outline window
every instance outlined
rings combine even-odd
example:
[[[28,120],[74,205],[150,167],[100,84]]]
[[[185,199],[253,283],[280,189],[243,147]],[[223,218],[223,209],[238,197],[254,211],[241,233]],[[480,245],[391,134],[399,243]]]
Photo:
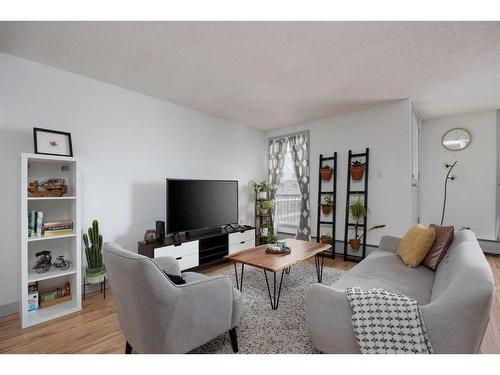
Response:
[[[299,220],[301,201],[301,196],[299,187],[297,182],[291,153],[288,146],[285,158],[283,170],[279,186],[276,193],[276,215],[275,219],[278,232],[294,234],[296,233]]]

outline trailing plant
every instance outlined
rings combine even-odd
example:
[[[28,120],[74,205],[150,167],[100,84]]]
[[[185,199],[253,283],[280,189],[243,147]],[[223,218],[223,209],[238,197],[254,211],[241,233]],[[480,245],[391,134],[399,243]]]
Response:
[[[90,269],[95,269],[103,267],[102,251],[103,239],[102,235],[99,234],[99,225],[97,220],[92,220],[92,226],[88,228],[88,236],[85,232],[83,235],[83,239],[85,247],[85,251],[88,267]]]
[[[367,214],[368,211],[364,204],[364,203],[361,199],[357,199],[357,200],[351,203],[349,207],[350,212],[352,217],[356,220],[355,225],[355,238],[359,240],[358,233],[359,221],[364,218]]]
[[[263,192],[267,192],[271,191],[272,187],[272,186],[269,182],[265,181],[261,181],[260,183],[255,182],[257,181],[252,180],[251,183],[252,188],[256,193]]]
[[[278,239],[276,235],[274,233],[270,233],[267,237],[267,243],[270,244],[274,244],[276,243]]]
[[[363,218],[368,215],[369,210],[365,207],[364,203],[360,198],[351,204],[349,208],[352,218],[356,219],[354,232],[356,240],[360,240],[364,237],[364,233],[358,236],[359,222]],[[371,227],[366,230],[366,233],[373,230],[383,228],[387,225],[376,225]]]
[[[367,233],[373,230],[378,229],[384,228],[387,225],[378,225],[371,227],[367,229]],[[363,236],[364,238],[364,233],[360,235],[357,239],[362,240]]]

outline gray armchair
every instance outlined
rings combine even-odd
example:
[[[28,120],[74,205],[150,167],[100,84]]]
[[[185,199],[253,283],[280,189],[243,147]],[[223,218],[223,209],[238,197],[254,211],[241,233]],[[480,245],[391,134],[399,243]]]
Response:
[[[111,286],[121,327],[127,341],[125,353],[129,354],[133,350],[139,353],[186,353],[220,335],[229,331],[233,350],[238,351],[236,328],[241,316],[241,294],[233,287],[229,278],[221,276],[210,277],[192,272],[185,272],[181,274],[187,284],[174,285],[162,270],[170,274],[181,275],[178,263],[174,258],[164,257],[153,259],[125,250],[115,243],[105,243],[103,252],[104,262],[109,273]]]

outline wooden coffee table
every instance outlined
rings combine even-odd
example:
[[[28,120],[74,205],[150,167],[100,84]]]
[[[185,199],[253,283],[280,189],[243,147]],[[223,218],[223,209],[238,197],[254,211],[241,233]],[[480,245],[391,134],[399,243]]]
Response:
[[[262,245],[225,256],[225,259],[233,261],[236,277],[237,288],[242,292],[244,267],[246,265],[261,269],[264,271],[265,278],[272,309],[276,310],[278,307],[283,279],[283,275],[290,272],[290,267],[309,258],[314,257],[318,282],[321,284],[322,280],[324,257],[320,255],[325,251],[330,249],[331,245],[292,239],[286,239],[287,245],[291,248],[291,252],[287,254],[270,254],[265,251],[266,245]],[[273,295],[271,292],[267,272],[273,272]],[[281,271],[278,291],[276,294],[277,284],[276,274]],[[241,263],[241,276],[239,281],[238,276],[237,263]]]

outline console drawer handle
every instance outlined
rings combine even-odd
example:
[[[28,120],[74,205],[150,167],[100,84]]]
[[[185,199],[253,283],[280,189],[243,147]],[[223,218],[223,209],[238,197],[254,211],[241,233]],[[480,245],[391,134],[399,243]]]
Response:
[[[178,257],[174,259],[178,260],[181,260],[183,258],[181,257]]]
[[[240,244],[245,244],[245,241],[241,241],[243,242],[240,242]]]

